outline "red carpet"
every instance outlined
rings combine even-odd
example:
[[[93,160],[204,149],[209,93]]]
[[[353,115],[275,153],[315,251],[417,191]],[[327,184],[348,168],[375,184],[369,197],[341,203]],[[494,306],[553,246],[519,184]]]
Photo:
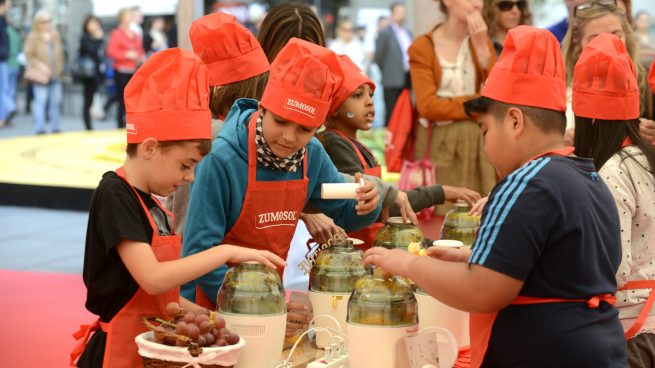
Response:
[[[40,367],[63,368],[69,366],[70,353],[75,343],[71,335],[78,329],[80,324],[88,324],[95,319],[84,307],[86,291],[80,275],[42,273],[4,270],[0,270],[0,289],[4,296],[0,306],[0,316],[2,316],[3,325],[0,341],[2,356],[0,365],[7,367]]]

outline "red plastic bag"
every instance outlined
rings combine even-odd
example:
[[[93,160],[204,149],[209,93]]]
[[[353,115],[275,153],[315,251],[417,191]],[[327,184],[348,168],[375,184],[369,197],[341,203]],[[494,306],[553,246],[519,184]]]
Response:
[[[389,122],[385,136],[385,150],[384,152],[387,171],[392,172],[401,172],[403,161],[406,159],[413,159],[413,149],[409,149],[412,145],[414,124],[415,124],[417,115],[411,100],[410,89],[404,89],[399,96],[396,103],[391,116]]]

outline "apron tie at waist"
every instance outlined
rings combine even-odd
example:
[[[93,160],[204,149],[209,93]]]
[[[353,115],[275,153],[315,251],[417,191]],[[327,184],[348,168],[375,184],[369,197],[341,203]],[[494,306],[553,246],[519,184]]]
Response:
[[[87,325],[80,325],[80,329],[72,335],[77,342],[71,354],[70,366],[75,366],[76,361],[82,354],[85,350],[91,334],[92,333],[98,330],[102,330],[105,331],[106,323],[102,322],[98,319],[91,324]]]
[[[601,302],[606,302],[609,304],[614,305],[616,302],[616,297],[612,294],[605,294],[597,295],[587,299],[573,299],[551,298],[545,298],[526,296],[517,296],[515,300],[511,304],[517,305],[536,304],[548,303],[571,302],[582,302],[586,303],[589,308],[598,308]]]
[[[640,331],[648,316],[652,307],[655,302],[655,280],[634,280],[626,283],[626,284],[618,290],[623,291],[638,289],[651,289],[647,298],[634,324],[625,332],[626,340],[632,338],[636,333]]]

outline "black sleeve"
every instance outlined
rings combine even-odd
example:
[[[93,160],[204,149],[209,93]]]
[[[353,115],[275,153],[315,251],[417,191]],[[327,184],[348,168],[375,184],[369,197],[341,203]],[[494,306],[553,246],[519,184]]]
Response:
[[[323,140],[321,140],[328,155],[338,170],[339,172],[354,175],[358,172],[363,173],[364,169],[359,161],[357,153],[351,143],[342,137],[331,134],[326,134]]]
[[[102,220],[96,223],[96,230],[100,238],[104,240],[104,245],[107,252],[114,248],[123,240],[129,240],[137,242],[151,243],[152,235],[152,228],[142,208],[135,192],[125,183],[119,179],[115,179],[108,182],[107,186],[101,188],[97,204],[97,218]]]
[[[445,197],[443,189],[441,185],[431,185],[433,186],[419,187],[415,188],[406,192],[411,206],[414,211],[418,211],[440,204],[444,204]],[[389,216],[400,216],[399,208],[394,204],[390,209]]]

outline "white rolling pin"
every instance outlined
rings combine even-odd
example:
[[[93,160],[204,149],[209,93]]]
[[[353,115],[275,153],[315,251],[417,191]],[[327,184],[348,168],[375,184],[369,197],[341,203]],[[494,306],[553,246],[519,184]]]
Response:
[[[356,190],[365,184],[362,178],[359,183],[323,183],[321,187],[321,199],[355,199],[357,194]]]

